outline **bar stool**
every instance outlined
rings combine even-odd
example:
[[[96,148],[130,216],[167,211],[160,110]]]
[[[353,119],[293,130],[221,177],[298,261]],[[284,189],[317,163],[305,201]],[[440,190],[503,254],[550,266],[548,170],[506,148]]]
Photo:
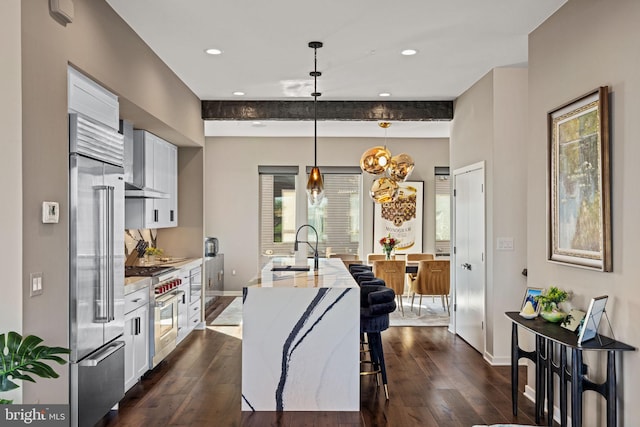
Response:
[[[361,286],[361,304],[360,327],[361,335],[365,333],[368,338],[371,358],[368,362],[372,364],[372,371],[361,371],[361,375],[376,375],[376,382],[379,374],[382,376],[382,383],[384,387],[386,400],[390,399],[389,398],[386,369],[384,359],[381,332],[389,328],[389,313],[396,309],[395,292],[390,288],[382,286]]]
[[[357,284],[361,287],[366,286],[381,286],[386,287],[386,284],[384,280],[377,278],[362,278],[360,282]]]
[[[362,271],[372,271],[372,266],[368,265],[360,264],[352,264],[348,267],[350,274],[352,274],[352,276],[355,272]]]
[[[360,281],[365,280],[370,280],[375,278],[374,273],[370,271],[361,271],[353,274],[353,277],[356,282],[360,283]]]

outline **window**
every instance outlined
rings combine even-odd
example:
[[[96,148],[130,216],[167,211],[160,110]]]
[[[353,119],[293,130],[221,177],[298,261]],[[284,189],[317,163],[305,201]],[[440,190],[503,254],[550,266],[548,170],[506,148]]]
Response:
[[[298,171],[298,167],[287,167],[259,166],[260,184],[260,253],[264,256],[288,256],[292,254],[296,230],[296,180]]]
[[[435,241],[436,253],[442,255],[450,255],[450,238],[451,200],[450,196],[451,192],[448,167],[437,167],[435,177]]]
[[[359,254],[361,239],[361,200],[362,178],[359,168],[345,167],[321,167],[324,183],[324,198],[318,206],[308,206],[308,223],[317,229],[319,236],[318,250],[320,254],[331,253],[340,253]],[[309,237],[310,241],[315,237]]]

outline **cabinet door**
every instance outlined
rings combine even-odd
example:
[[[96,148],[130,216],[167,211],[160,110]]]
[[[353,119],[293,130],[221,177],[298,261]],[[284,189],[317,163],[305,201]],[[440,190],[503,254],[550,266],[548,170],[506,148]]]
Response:
[[[138,329],[137,334],[134,339],[134,366],[136,381],[146,373],[148,369],[149,353],[149,309],[147,305],[143,305],[135,311],[138,324]]]
[[[181,342],[189,333],[188,323],[189,319],[189,311],[188,292],[189,288],[188,284],[180,286],[179,290],[183,292],[179,295],[178,304],[178,328],[177,343]]]
[[[178,200],[178,187],[177,183],[178,173],[178,149],[176,146],[169,144],[168,151],[168,172],[167,177],[168,191],[170,195],[169,199],[167,201],[168,217],[168,221],[167,225],[170,227],[176,227],[178,224],[177,214]]]
[[[138,380],[136,373],[134,358],[135,347],[134,343],[135,331],[136,331],[135,310],[125,315],[125,325],[123,337],[125,344],[124,352],[125,350],[124,371],[125,376],[124,380],[125,386],[125,391],[129,390]]]

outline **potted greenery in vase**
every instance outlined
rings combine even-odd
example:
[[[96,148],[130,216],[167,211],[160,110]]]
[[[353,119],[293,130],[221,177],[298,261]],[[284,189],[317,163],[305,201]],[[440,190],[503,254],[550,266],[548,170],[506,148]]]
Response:
[[[12,331],[7,334],[0,334],[0,392],[10,391],[19,387],[13,380],[18,380],[35,382],[31,375],[35,375],[44,378],[58,378],[59,376],[52,367],[42,360],[51,360],[63,365],[67,362],[58,355],[71,353],[69,349],[61,347],[51,347],[40,345],[44,340],[32,334],[24,338],[18,333]],[[0,404],[11,404],[12,400],[0,399]]]
[[[558,307],[558,304],[562,303],[568,298],[569,294],[565,291],[553,286],[552,286],[534,298],[540,306],[540,315],[546,320],[550,322],[555,323],[562,321],[568,314],[564,312]]]

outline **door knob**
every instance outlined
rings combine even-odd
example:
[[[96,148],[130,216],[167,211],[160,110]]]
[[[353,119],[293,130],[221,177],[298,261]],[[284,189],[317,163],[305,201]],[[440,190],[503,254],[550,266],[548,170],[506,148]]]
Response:
[[[471,264],[467,263],[465,263],[461,265],[462,268],[466,270],[471,270]]]

